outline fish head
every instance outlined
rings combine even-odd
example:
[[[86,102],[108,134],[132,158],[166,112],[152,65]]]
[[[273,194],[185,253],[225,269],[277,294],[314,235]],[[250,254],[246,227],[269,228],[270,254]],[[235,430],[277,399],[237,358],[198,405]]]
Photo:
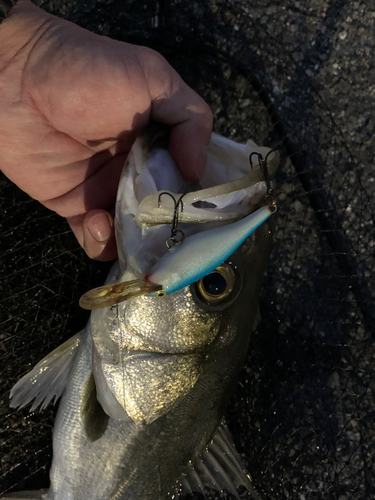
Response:
[[[99,309],[92,312],[91,329],[94,342],[94,369],[98,398],[104,409],[111,417],[121,420],[129,418],[136,424],[149,424],[168,413],[193,391],[206,366],[219,357],[223,357],[223,364],[219,363],[221,374],[236,372],[242,365],[257,311],[260,283],[269,255],[271,236],[270,227],[267,223],[256,231],[218,270],[204,278],[172,294],[161,297],[138,297],[109,308]],[[220,289],[220,296],[212,295],[212,287]],[[231,393],[231,389],[223,386],[223,396]]]
[[[236,250],[225,263],[207,276],[169,295],[157,297],[143,296],[92,312],[90,324],[94,344],[93,355],[93,371],[97,387],[98,399],[106,412],[115,419],[131,419],[136,425],[149,424],[171,412],[194,391],[208,366],[216,363],[222,374],[228,373],[226,379],[233,380],[232,375],[242,364],[257,309],[257,298],[261,280],[268,258],[271,236],[269,223],[261,227]],[[125,165],[118,192],[115,223],[119,260],[109,277],[106,284],[138,279],[146,275],[152,266],[168,252],[165,242],[170,235],[170,226],[165,224],[142,226],[137,219],[137,212],[143,199],[164,189],[176,193],[184,182],[166,148],[168,141],[165,129],[148,131],[135,142]],[[202,188],[207,190],[218,182],[227,183],[241,179],[249,170],[248,154],[250,148],[216,136],[209,148],[208,162]],[[184,223],[184,232],[190,234],[207,229],[219,221],[206,214],[205,224]],[[223,394],[229,394],[228,383],[222,387]]]

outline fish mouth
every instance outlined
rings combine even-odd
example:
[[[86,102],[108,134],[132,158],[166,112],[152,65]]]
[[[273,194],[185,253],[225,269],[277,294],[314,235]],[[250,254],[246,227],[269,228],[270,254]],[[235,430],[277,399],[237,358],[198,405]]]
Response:
[[[206,169],[200,183],[202,190],[184,193],[181,189],[185,182],[167,149],[169,132],[167,127],[153,126],[137,138],[130,151],[121,176],[116,204],[115,228],[122,282],[144,277],[156,262],[167,253],[166,241],[172,232],[170,226],[175,216],[175,205],[183,193],[182,203],[178,204],[178,223],[181,223],[186,237],[222,224],[227,224],[252,212],[261,205],[267,190],[267,183],[262,171],[260,158],[267,158],[267,165],[269,180],[273,178],[279,163],[279,155],[277,151],[270,153],[270,148],[257,146],[253,141],[249,140],[243,145],[213,133],[207,151],[207,160]],[[171,196],[164,195],[160,196],[162,192],[168,192]],[[254,158],[252,166],[249,158]]]
[[[80,300],[81,307],[91,310],[111,306],[141,295],[160,294],[165,290],[164,281],[147,277],[172,246],[182,242],[182,238],[193,236],[197,233],[229,224],[247,216],[265,204],[270,208],[267,217],[276,210],[274,200],[270,194],[270,183],[279,164],[279,153],[264,147],[259,147],[250,139],[244,146],[213,133],[208,149],[206,170],[201,182],[202,190],[178,193],[183,181],[177,167],[166,148],[168,132],[164,129],[155,131],[153,140],[150,132],[142,135],[135,142],[127,158],[120,181],[117,198],[115,224],[120,270],[119,280],[86,293]],[[176,227],[183,223],[183,230]]]
[[[135,217],[138,226],[150,226],[173,223],[176,216],[176,209],[179,223],[205,223],[216,222],[229,223],[241,218],[255,210],[263,201],[269,190],[262,165],[263,157],[261,151],[250,153],[256,156],[257,162],[246,175],[228,182],[193,191],[176,193],[167,190],[155,192],[147,196],[140,201]],[[279,155],[277,151],[272,151],[265,148],[258,148],[267,151],[267,175],[273,176],[279,162]]]

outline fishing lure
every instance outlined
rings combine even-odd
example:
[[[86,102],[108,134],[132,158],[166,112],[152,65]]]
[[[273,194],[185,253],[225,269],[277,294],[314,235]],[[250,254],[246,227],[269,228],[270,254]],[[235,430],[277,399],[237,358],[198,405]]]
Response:
[[[110,306],[141,295],[160,296],[172,293],[202,278],[213,271],[220,265],[264,222],[269,218],[276,209],[273,204],[262,207],[246,217],[223,227],[214,228],[206,231],[198,233],[186,238],[183,244],[173,246],[167,254],[156,263],[147,275],[143,278],[127,282],[99,287],[89,291],[81,297],[80,304],[82,308],[91,310]]]

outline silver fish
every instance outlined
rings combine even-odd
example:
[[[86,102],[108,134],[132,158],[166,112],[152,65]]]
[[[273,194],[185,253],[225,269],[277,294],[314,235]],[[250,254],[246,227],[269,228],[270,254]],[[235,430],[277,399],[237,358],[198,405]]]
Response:
[[[257,498],[256,493],[236,451],[222,419],[244,360],[257,310],[259,290],[271,247],[271,230],[268,220],[240,246],[222,266],[208,276],[170,295],[155,298],[142,296],[118,304],[93,311],[85,329],[50,354],[16,384],[11,393],[13,407],[23,406],[33,400],[32,410],[62,396],[53,432],[53,461],[50,473],[51,482],[49,490],[18,493],[16,498],[42,498],[48,500],[165,500],[179,490],[204,492],[204,488],[225,489],[236,496],[238,486],[242,484]],[[149,167],[149,159],[162,150],[163,159],[168,156],[164,145],[148,132],[137,140],[127,161],[119,188],[116,223],[119,258],[106,281],[107,286],[125,279],[138,279],[167,251],[163,246],[169,227],[140,228],[135,221],[135,214],[143,198],[163,188],[163,178]],[[237,160],[228,179],[228,163],[232,161],[230,141],[223,149],[224,174],[220,177],[220,166],[209,160],[204,189],[217,178],[229,182],[243,177],[248,151],[243,153],[243,164]],[[165,188],[178,193],[182,180],[169,156],[169,168],[162,162],[159,169],[171,168],[174,172]],[[210,221],[186,229],[193,232],[210,225]],[[150,175],[155,185],[150,188]],[[220,290],[212,294],[212,286]]]

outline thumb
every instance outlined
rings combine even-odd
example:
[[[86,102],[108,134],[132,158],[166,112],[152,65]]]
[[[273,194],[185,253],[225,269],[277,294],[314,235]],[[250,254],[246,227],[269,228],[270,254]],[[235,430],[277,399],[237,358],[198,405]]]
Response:
[[[138,59],[142,67],[148,87],[151,100],[151,118],[171,126],[171,132],[169,146],[169,150],[179,169],[184,178],[200,180],[203,176],[207,157],[206,148],[210,140],[212,129],[212,114],[210,108],[199,95],[190,88],[160,54],[150,49],[139,47]]]

